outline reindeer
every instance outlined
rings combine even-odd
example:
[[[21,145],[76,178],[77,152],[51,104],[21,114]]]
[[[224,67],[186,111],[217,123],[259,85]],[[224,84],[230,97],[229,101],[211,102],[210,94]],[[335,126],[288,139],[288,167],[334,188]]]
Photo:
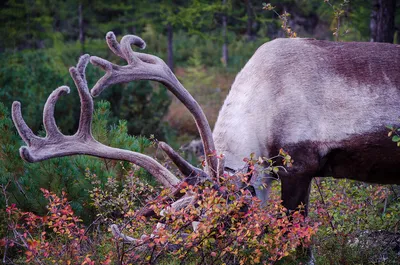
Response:
[[[393,124],[397,120],[400,107],[400,75],[397,70],[400,63],[400,46],[380,43],[343,43],[303,39],[277,39],[261,46],[237,76],[221,110],[213,134],[200,106],[181,84],[166,64],[159,57],[132,51],[131,44],[143,49],[146,43],[140,38],[133,35],[124,36],[119,43],[111,31],[105,37],[111,52],[127,61],[127,65],[119,66],[95,56],[83,55],[75,67],[69,69],[79,93],[81,104],[81,112],[78,131],[72,136],[63,135],[56,126],[54,115],[55,104],[60,96],[70,91],[66,85],[58,88],[49,96],[44,108],[43,121],[47,137],[38,137],[32,132],[23,119],[19,102],[13,102],[12,117],[20,135],[27,145],[20,148],[20,157],[29,162],[36,162],[56,157],[84,154],[104,158],[129,161],[147,170],[161,184],[172,189],[172,195],[177,200],[172,207],[183,207],[190,202],[190,197],[180,193],[180,187],[184,182],[195,185],[207,179],[219,186],[215,180],[226,171],[239,172],[244,166],[243,158],[254,152],[256,156],[268,157],[277,153],[280,148],[287,150],[296,161],[286,172],[280,173],[283,205],[290,210],[294,210],[301,204],[307,206],[311,180],[315,177],[330,176],[384,184],[400,184],[400,169],[397,164],[400,160],[400,153],[395,145],[386,136],[385,125]],[[203,143],[205,158],[204,170],[192,166],[163,141],[159,145],[177,166],[184,177],[182,181],[151,157],[130,151],[109,147],[95,140],[91,132],[93,108],[93,99],[109,86],[136,80],[153,80],[162,83],[183,103],[193,116]],[[107,72],[97,82],[90,93],[85,76],[85,69],[89,61]],[[265,203],[268,196],[268,189],[259,188],[271,182],[271,176],[261,174],[252,181],[256,195]],[[143,215],[148,216],[155,213],[145,208]],[[224,161],[214,154],[224,154]]]

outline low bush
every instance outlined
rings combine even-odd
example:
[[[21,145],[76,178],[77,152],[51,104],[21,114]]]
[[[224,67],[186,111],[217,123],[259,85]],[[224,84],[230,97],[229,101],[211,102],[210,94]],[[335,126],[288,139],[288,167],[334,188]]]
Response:
[[[246,186],[238,186],[236,178],[225,174],[224,184],[217,189],[207,182],[197,186],[183,185],[181,192],[194,195],[186,198],[191,201],[180,207],[170,207],[171,203],[165,203],[171,191],[164,189],[158,197],[154,199],[155,189],[139,179],[137,171],[130,171],[119,184],[110,178],[103,186],[95,174],[87,170],[87,176],[94,186],[90,193],[92,204],[98,212],[96,221],[85,227],[80,219],[74,214],[64,192],[59,196],[46,190],[42,190],[48,202],[47,207],[48,213],[42,216],[19,210],[14,204],[7,207],[8,223],[8,236],[1,241],[3,246],[23,254],[25,262],[36,264],[171,264],[175,262],[203,264],[254,264],[265,263],[272,264],[295,251],[297,247],[308,245],[311,241],[311,236],[317,231],[317,223],[313,224],[298,211],[289,215],[282,206],[277,192],[266,208],[260,207],[260,201],[253,196]],[[145,205],[149,206],[160,218],[147,220],[141,214],[140,208]],[[114,233],[115,237],[110,242],[110,233],[106,230],[110,224],[118,224],[124,235]]]
[[[310,218],[321,222],[317,235],[314,239],[315,248],[318,264],[370,264],[374,263],[391,264],[397,264],[400,260],[396,249],[400,246],[400,235],[398,233],[398,227],[400,223],[400,198],[397,185],[384,186],[367,184],[346,179],[337,180],[330,178],[316,178],[313,182],[312,192],[310,198]],[[390,234],[392,239],[388,241],[381,238],[390,238]],[[393,245],[392,241],[399,241]],[[376,235],[372,237],[367,235]]]
[[[260,207],[260,203],[246,186],[237,186],[237,179],[226,174],[222,180],[224,184],[217,188],[206,182],[197,186],[183,185],[181,192],[189,194],[181,207],[171,207],[170,190],[161,191],[144,180],[137,168],[126,171],[122,179],[109,178],[104,182],[87,168],[86,179],[91,182],[92,187],[89,191],[91,204],[97,214],[93,223],[85,225],[74,213],[63,191],[59,197],[53,193],[43,190],[47,204],[47,214],[41,215],[22,211],[10,204],[4,214],[8,225],[1,243],[6,252],[4,257],[12,258],[15,264],[27,262],[34,264],[76,264],[261,264],[299,264],[295,254],[299,246],[306,246],[312,243],[317,264],[367,264],[372,263],[397,264],[398,255],[386,246],[381,246],[390,233],[395,235],[399,222],[399,199],[396,186],[369,185],[348,180],[316,179],[313,184],[309,214],[310,218],[304,218],[300,211],[290,214],[281,206],[279,185],[273,185],[270,200],[267,207]],[[148,219],[142,216],[144,205],[153,210],[158,217]],[[380,242],[363,244],[368,235],[381,238]]]

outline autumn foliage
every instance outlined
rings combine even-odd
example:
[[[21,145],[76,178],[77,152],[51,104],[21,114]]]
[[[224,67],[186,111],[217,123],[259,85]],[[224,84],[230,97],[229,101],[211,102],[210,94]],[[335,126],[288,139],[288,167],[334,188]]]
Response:
[[[10,236],[2,240],[2,244],[19,250],[25,257],[25,261],[34,264],[155,264],[172,258],[184,262],[223,264],[272,264],[293,252],[300,246],[309,244],[318,224],[311,224],[299,211],[289,214],[281,205],[278,194],[274,195],[267,207],[261,207],[258,199],[254,197],[246,186],[238,186],[233,176],[226,175],[222,186],[218,189],[213,188],[211,183],[207,182],[197,186],[183,185],[181,193],[194,194],[189,205],[176,210],[164,201],[170,192],[165,189],[157,198],[146,201],[140,195],[146,194],[150,191],[154,192],[154,188],[138,179],[132,171],[128,175],[119,197],[116,192],[119,188],[110,179],[101,191],[95,186],[91,192],[92,202],[99,214],[96,224],[102,231],[102,235],[83,225],[81,221],[74,213],[64,192],[59,196],[46,190],[41,190],[48,201],[48,215],[38,216],[30,212],[22,212],[14,205],[7,207]],[[124,200],[138,196],[157,213],[158,218],[148,219],[139,215],[139,202],[135,204],[124,204]],[[112,222],[118,224],[120,231],[136,240],[129,243],[117,237],[110,238],[111,234],[107,229]],[[88,172],[94,183],[97,176]],[[107,203],[102,203],[98,198],[107,199]],[[113,220],[109,217],[113,206]],[[103,249],[98,248],[102,243]]]
[[[315,234],[317,224],[312,225],[300,212],[295,212],[289,215],[278,199],[271,200],[268,207],[262,208],[258,199],[251,195],[250,191],[246,189],[238,189],[232,182],[233,180],[225,179],[227,184],[219,190],[213,189],[210,183],[194,187],[187,184],[184,191],[190,194],[196,194],[192,202],[188,207],[177,210],[172,208],[158,200],[152,201],[152,207],[161,217],[158,221],[158,226],[154,226],[151,233],[146,233],[146,225],[142,222],[133,222],[124,228],[131,235],[142,235],[134,245],[132,253],[125,259],[133,263],[145,261],[153,264],[162,259],[168,254],[178,258],[181,262],[185,261],[189,262],[195,258],[198,264],[232,264],[236,262],[240,264],[271,264],[295,251],[298,246],[310,244],[311,236]],[[133,213],[132,218],[138,219]]]
[[[15,247],[25,254],[25,262],[31,264],[96,264],[90,258],[91,255],[87,252],[88,239],[81,221],[74,213],[63,191],[60,197],[48,190],[42,189],[44,196],[48,201],[47,210],[48,208],[48,214],[44,216],[38,216],[31,212],[22,212],[13,204],[5,209],[8,216],[9,229],[14,237],[2,239],[2,244],[11,247]],[[110,259],[106,258],[101,264],[110,264]]]
[[[126,172],[122,180],[110,177],[105,181],[87,169],[85,176],[92,184],[89,194],[91,199],[89,203],[97,214],[95,221],[86,226],[73,210],[64,191],[60,195],[41,189],[47,202],[47,214],[43,216],[18,209],[15,204],[8,205],[5,212],[8,225],[8,234],[0,243],[5,252],[4,256],[16,263],[43,264],[226,264],[275,264],[283,259],[298,259],[294,253],[311,243],[315,245],[315,253],[323,264],[353,264],[353,259],[360,260],[359,252],[354,246],[360,232],[381,229],[391,231],[398,226],[398,196],[394,187],[374,186],[347,180],[314,179],[310,202],[309,217],[305,218],[300,205],[299,211],[289,212],[281,205],[279,185],[273,185],[269,201],[266,206],[261,206],[248,181],[258,165],[268,163],[269,167],[263,169],[279,178],[279,172],[284,168],[275,165],[275,160],[251,157],[246,159],[248,171],[234,175],[225,174],[218,179],[219,187],[208,181],[196,185],[182,184],[180,192],[186,194],[187,202],[181,207],[172,207],[171,190],[154,187],[141,178],[141,171],[137,166]],[[289,167],[293,161],[282,149],[277,157],[283,164]],[[155,211],[155,217],[147,218],[143,216],[143,206]],[[371,256],[365,255],[362,259],[368,262]],[[110,225],[117,229],[117,235]]]

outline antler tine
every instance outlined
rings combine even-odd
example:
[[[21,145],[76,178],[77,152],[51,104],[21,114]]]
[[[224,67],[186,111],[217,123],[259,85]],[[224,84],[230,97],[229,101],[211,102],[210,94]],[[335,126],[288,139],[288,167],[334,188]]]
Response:
[[[79,73],[80,73],[82,79],[86,84],[87,86],[86,73],[86,68],[89,62],[90,56],[89,54],[85,54],[81,56],[80,57],[77,64],[77,68]]]
[[[135,65],[136,63],[140,62],[140,59],[136,56],[131,47],[132,44],[140,48],[140,49],[144,49],[146,47],[146,43],[140,37],[133,35],[125,35],[121,40],[121,50],[124,56],[125,56],[125,60],[131,65]]]
[[[21,109],[21,103],[17,101],[14,101],[12,105],[12,119],[16,127],[19,134],[25,143],[29,146],[31,146],[35,141],[40,140],[40,138],[36,136],[28,126],[24,120],[22,116]]]
[[[48,138],[58,137],[62,135],[57,126],[56,123],[54,116],[54,111],[56,103],[61,95],[70,93],[70,88],[66,86],[61,86],[52,92],[48,98],[45,104],[43,112],[43,122],[46,133]]]
[[[80,136],[86,138],[92,138],[91,131],[91,125],[94,106],[93,108],[93,100],[89,92],[89,91],[86,79],[85,74],[86,67],[89,61],[90,55],[86,54],[81,56],[77,65],[77,67],[72,67],[69,69],[71,77],[72,77],[77,88],[81,102],[81,109],[79,127],[77,133]]]
[[[138,60],[135,55],[131,48],[132,44],[142,49],[146,48],[146,42],[145,44],[144,40],[137,36],[133,35],[128,35],[124,36],[121,40],[121,44],[119,44],[114,33],[111,31],[106,34],[106,41],[111,51],[118,56],[126,60],[129,64],[133,64]]]
[[[12,118],[15,125],[20,135],[24,141],[28,146],[22,146],[19,151],[21,156],[25,161],[30,162],[35,162],[38,160],[30,153],[30,148],[36,148],[42,146],[46,138],[37,137],[27,125],[24,120],[21,113],[21,105],[19,101],[14,101],[12,107]],[[43,116],[43,121],[44,125],[47,135],[47,140],[62,137],[61,133],[58,129],[55,122],[54,115],[54,111],[55,105],[58,99],[62,94],[71,92],[68,86],[62,86],[53,91],[48,98],[44,107]],[[50,156],[46,152],[45,157]]]
[[[113,235],[116,239],[123,240],[124,243],[140,243],[141,241],[141,240],[128,236],[121,232],[116,224],[112,224],[110,227],[111,231]]]
[[[113,84],[112,82],[112,78],[114,73],[113,69],[120,67],[104,59],[100,58],[96,56],[91,56],[90,58],[90,62],[94,65],[101,68],[106,72],[104,76],[100,78],[90,92],[93,97],[97,97],[106,87]]]
[[[111,51],[118,56],[124,59],[125,59],[123,53],[122,53],[120,45],[116,39],[116,38],[115,34],[111,31],[106,34],[106,41]]]
[[[146,54],[136,53],[132,51],[131,45],[133,44],[143,50],[146,46],[145,42],[140,38],[136,36],[132,35],[128,35],[123,37],[120,45],[118,42],[113,32],[108,32],[106,36],[106,40],[109,47],[116,55],[126,60],[128,64],[133,66],[141,62],[148,62],[155,63],[156,57]],[[94,65],[99,67],[103,69],[106,73],[94,86],[91,91],[92,96],[96,97],[107,87],[112,84],[128,82],[132,81],[132,76],[128,77],[118,74],[118,70],[119,71],[123,70],[123,68],[108,61],[103,59],[96,56],[92,56],[89,61]],[[144,79],[139,77],[135,79]]]
[[[185,160],[167,144],[164,142],[159,142],[159,147],[166,153],[181,172],[184,176],[188,177],[189,176],[193,177],[196,176],[200,179],[206,179],[210,177],[202,170],[193,166]]]

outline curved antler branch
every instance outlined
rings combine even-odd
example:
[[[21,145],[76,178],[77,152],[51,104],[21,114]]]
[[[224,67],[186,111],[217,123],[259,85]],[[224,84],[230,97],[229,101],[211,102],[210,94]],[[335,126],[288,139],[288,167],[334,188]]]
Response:
[[[65,86],[62,86],[53,91],[48,98],[43,112],[43,122],[45,130],[47,134],[47,136],[52,138],[61,135],[61,133],[57,127],[54,117],[54,113],[55,105],[59,97],[64,94],[68,94],[70,91],[69,87]]]
[[[145,42],[139,37],[134,35],[125,35],[121,40],[121,50],[124,56],[126,61],[131,65],[135,65],[136,63],[140,63],[140,59],[136,56],[131,47],[132,44],[142,49],[144,49],[146,46]]]
[[[20,154],[23,159],[29,162],[36,162],[56,157],[71,156],[69,155],[83,154],[110,159],[121,160],[131,162],[145,169],[157,179],[162,184],[167,187],[172,187],[177,185],[179,181],[173,174],[151,157],[131,151],[110,147],[102,144],[94,139],[91,133],[91,124],[93,112],[93,101],[88,89],[85,74],[85,69],[89,59],[89,55],[84,55],[80,59],[76,67],[71,67],[70,72],[78,90],[81,102],[81,113],[78,132],[71,136],[63,135],[58,129],[54,117],[54,111],[55,105],[58,99],[62,94],[69,93],[69,88],[65,86],[58,88],[51,93],[45,105],[43,118],[45,127],[47,134],[44,138],[36,136],[27,125],[22,117],[20,103],[14,102],[12,108],[12,117],[15,125],[19,133],[27,145],[20,148]]]
[[[107,87],[114,84],[130,82],[136,80],[151,80],[160,82],[166,86],[186,107],[190,111],[194,118],[202,140],[206,157],[206,161],[208,168],[207,173],[214,178],[217,174],[218,166],[218,161],[214,154],[215,148],[210,127],[204,113],[199,105],[195,100],[179,81],[162,59],[152,55],[133,52],[131,46],[133,44],[141,48],[145,48],[145,42],[139,37],[132,35],[128,35],[123,37],[119,45],[113,32],[109,32],[106,37],[107,42],[110,48],[116,55],[125,59],[129,63],[125,66],[119,66],[111,63],[101,58],[93,56],[89,59],[91,63],[102,68],[106,73],[96,84],[91,91],[92,96],[97,96]]]
[[[193,166],[185,160],[167,144],[164,142],[159,142],[159,146],[168,156],[177,167],[184,176],[191,179],[197,178],[197,180],[191,181],[190,185],[195,183],[193,182],[199,182],[202,180],[209,179],[209,176],[203,171]]]
[[[28,126],[24,120],[22,116],[21,109],[21,103],[17,101],[14,101],[12,105],[12,118],[15,125],[19,134],[25,143],[29,146],[30,146],[40,139],[40,138],[36,136]]]
[[[71,77],[72,77],[77,88],[81,101],[81,107],[80,120],[78,129],[77,134],[82,137],[91,136],[91,125],[94,107],[92,98],[90,94],[85,76],[86,67],[89,62],[90,56],[87,54],[80,57],[79,61],[76,68],[72,67],[69,69]]]
[[[116,37],[114,33],[112,32],[108,32],[106,35],[106,41],[111,51],[118,56],[124,59],[125,59],[120,48],[120,45],[116,39]]]

